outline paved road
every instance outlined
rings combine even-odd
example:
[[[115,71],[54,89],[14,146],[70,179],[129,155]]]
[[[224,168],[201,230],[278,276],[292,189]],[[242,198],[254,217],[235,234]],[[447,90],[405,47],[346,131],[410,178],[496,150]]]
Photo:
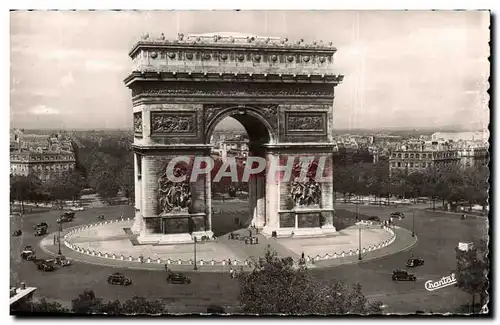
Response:
[[[338,266],[331,268],[310,270],[313,276],[324,279],[336,278],[344,281],[348,284],[361,283],[368,298],[380,300],[387,306],[386,312],[411,313],[418,309],[440,312],[452,312],[470,298],[457,288],[449,287],[428,293],[424,288],[425,281],[448,275],[455,270],[455,254],[454,249],[459,241],[473,241],[487,234],[484,220],[475,219],[461,220],[459,216],[419,211],[415,215],[416,230],[419,241],[411,250],[390,256],[355,264]],[[54,229],[60,211],[52,211],[42,214],[26,215],[22,221],[11,217],[12,229],[19,227],[23,229],[23,237],[11,237],[11,284],[25,281],[28,285],[38,287],[37,296],[59,301],[66,306],[79,293],[88,288],[94,289],[97,295],[107,300],[125,300],[137,295],[163,299],[171,312],[203,312],[209,304],[225,305],[229,311],[237,311],[238,282],[230,279],[228,273],[189,273],[193,281],[190,286],[166,285],[164,273],[144,270],[122,270],[134,283],[131,287],[109,286],[106,281],[108,275],[116,271],[116,268],[80,263],[50,273],[38,272],[33,263],[19,260],[19,250],[27,244],[37,248],[40,237],[34,237],[31,229],[34,224],[45,220],[50,225],[49,232]],[[392,282],[390,275],[392,269],[404,266],[405,261],[411,254],[425,258],[426,264],[414,270],[418,278],[417,282]],[[74,224],[84,224],[95,220],[96,216],[103,213],[111,218],[123,214],[127,217],[134,215],[130,206],[116,206],[78,212]],[[368,215],[387,216],[392,209],[362,206],[359,211]],[[402,227],[412,229],[411,215],[405,219],[398,222]],[[49,257],[38,248],[37,255],[43,257]],[[355,210],[355,206],[345,206],[343,208]]]

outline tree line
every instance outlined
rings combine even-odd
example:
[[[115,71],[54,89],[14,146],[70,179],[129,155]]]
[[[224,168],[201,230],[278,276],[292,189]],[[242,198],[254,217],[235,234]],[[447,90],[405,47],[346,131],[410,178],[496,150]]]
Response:
[[[372,195],[388,202],[394,197],[409,199],[416,199],[420,197],[426,197],[431,199],[435,208],[436,201],[441,201],[444,207],[446,202],[453,204],[465,204],[469,206],[477,204],[484,207],[488,205],[489,173],[488,167],[483,165],[477,165],[465,168],[455,164],[450,164],[431,167],[424,170],[411,172],[396,170],[389,174],[388,161],[380,161],[376,164],[368,163],[362,163],[340,166],[336,166],[334,170],[334,184],[335,192],[342,194],[346,200],[355,195]]]

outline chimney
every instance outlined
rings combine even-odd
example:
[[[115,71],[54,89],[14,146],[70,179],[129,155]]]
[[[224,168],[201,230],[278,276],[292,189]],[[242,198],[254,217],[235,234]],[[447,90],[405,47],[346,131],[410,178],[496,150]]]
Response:
[[[21,282],[20,284],[20,288],[21,290],[25,290],[26,289],[26,285],[25,282]]]

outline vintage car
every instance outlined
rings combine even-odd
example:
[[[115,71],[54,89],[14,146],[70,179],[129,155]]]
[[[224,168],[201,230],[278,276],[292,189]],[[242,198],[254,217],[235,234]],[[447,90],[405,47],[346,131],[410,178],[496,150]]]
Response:
[[[424,260],[420,258],[411,258],[407,260],[406,266],[409,267],[416,267],[422,265],[424,265]]]
[[[404,219],[405,217],[404,213],[400,212],[393,212],[395,213],[391,213],[390,216],[391,217],[393,218]]]
[[[64,214],[60,216],[61,217],[57,219],[57,223],[60,223],[69,222],[73,221],[75,214],[75,212],[65,212]]]
[[[34,235],[37,236],[42,236],[46,234],[47,234],[47,227],[40,227],[36,229]]]
[[[14,237],[17,237],[22,235],[22,230],[18,229],[14,231],[13,234]]]
[[[132,284],[132,280],[126,277],[121,273],[115,272],[117,273],[114,273],[108,277],[108,283],[110,284],[114,284],[127,286]]]
[[[56,264],[55,266],[54,260],[48,259],[50,260],[36,260],[34,261],[37,266],[37,269],[42,270],[46,272],[50,272],[55,270],[56,268]]]
[[[97,218],[97,220],[104,220],[105,218],[105,216],[103,215],[99,215]]]
[[[396,269],[398,270],[393,270],[392,275],[392,280],[395,281],[416,281],[416,277],[415,274],[409,273],[408,271],[404,270]]]
[[[24,260],[31,261],[36,259],[36,257],[35,253],[31,250],[23,250],[25,251],[21,252],[20,257]]]
[[[71,263],[65,256],[61,255],[56,257],[55,262],[56,264],[62,266],[62,267],[71,265]]]
[[[169,272],[167,278],[167,283],[176,284],[189,284],[191,283],[191,279],[190,278],[179,273],[175,273]]]
[[[33,226],[33,230],[36,230],[40,228],[48,228],[48,224],[44,222],[42,222]]]
[[[367,219],[370,221],[380,222],[382,220],[377,216],[371,216]]]

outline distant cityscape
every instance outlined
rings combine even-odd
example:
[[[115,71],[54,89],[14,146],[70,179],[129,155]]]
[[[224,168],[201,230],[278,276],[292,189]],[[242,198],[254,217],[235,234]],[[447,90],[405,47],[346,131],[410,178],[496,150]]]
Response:
[[[452,132],[437,132],[417,135],[411,134],[395,135],[391,132],[381,132],[369,134],[370,132],[338,134],[334,136],[335,148],[334,163],[338,165],[346,165],[354,163],[376,163],[380,161],[387,161],[389,170],[392,174],[393,170],[409,171],[421,171],[432,166],[449,163],[457,163],[464,167],[469,167],[478,164],[487,164],[489,156],[488,145],[489,131]],[[83,146],[77,138],[83,138],[100,143],[103,139],[111,137],[126,147],[132,142],[132,132],[120,130],[58,131],[50,130],[28,130],[12,129],[10,133],[10,156],[11,162],[10,171],[12,175],[23,175],[34,174],[42,180],[46,180],[63,172],[74,170],[77,163],[76,148]],[[244,129],[216,129],[212,138],[212,157],[224,160],[228,157],[235,157],[238,162],[243,161],[249,154],[248,137]]]

